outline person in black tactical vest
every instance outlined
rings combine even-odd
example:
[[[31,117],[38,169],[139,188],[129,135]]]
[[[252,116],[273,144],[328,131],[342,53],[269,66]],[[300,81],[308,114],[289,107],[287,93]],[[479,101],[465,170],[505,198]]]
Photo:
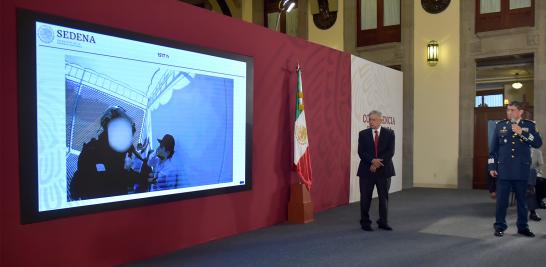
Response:
[[[121,195],[125,195],[134,190],[139,184],[141,188],[146,188],[147,178],[146,176],[132,170],[132,159],[134,154],[138,154],[133,145],[133,137],[136,130],[135,124],[123,107],[114,106],[107,109],[102,116],[100,120],[101,131],[97,139],[93,138],[87,143],[84,144],[81,152],[78,158],[77,169],[69,185],[70,197],[73,200],[89,199]]]

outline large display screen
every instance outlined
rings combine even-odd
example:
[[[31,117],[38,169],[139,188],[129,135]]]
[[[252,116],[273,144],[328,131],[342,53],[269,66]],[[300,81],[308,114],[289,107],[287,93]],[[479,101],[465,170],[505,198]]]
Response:
[[[242,190],[250,188],[250,159],[252,96],[252,59],[244,56],[198,48],[171,41],[60,18],[18,10],[18,40],[20,108],[20,153],[22,222],[26,223],[77,214]]]

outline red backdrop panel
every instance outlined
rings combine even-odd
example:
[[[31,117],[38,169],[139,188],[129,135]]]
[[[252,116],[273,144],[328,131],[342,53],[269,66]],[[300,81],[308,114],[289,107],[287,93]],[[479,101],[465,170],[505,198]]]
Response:
[[[348,203],[350,147],[350,58],[348,54],[276,33],[264,28],[187,5],[175,0],[164,1],[134,0],[2,0],[0,11],[1,28],[0,91],[2,95],[3,122],[1,134],[2,148],[1,200],[0,266],[89,266],[114,265],[143,259],[200,243],[284,222],[286,218],[290,182],[295,178],[291,171],[292,149],[292,134],[297,76],[295,70],[297,62],[302,65],[306,110],[314,178],[312,197],[317,211]],[[23,8],[159,37],[254,57],[254,119],[253,154],[253,189],[250,191],[93,214],[27,225],[20,225],[19,200],[17,105],[16,8]]]

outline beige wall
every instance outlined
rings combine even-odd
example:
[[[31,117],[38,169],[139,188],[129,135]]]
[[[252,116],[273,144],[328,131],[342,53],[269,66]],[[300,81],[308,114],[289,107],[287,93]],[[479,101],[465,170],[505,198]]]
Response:
[[[247,1],[242,1],[242,6],[241,10],[242,16],[242,20],[248,22],[252,23],[253,21],[253,1],[245,0]]]
[[[414,163],[414,185],[430,187],[457,187],[457,178],[459,133],[459,72],[460,38],[459,24],[460,20],[459,1],[451,1],[450,5],[444,12],[434,15],[426,13],[419,5],[414,10]],[[433,67],[428,66],[426,62],[426,45],[431,40],[439,41],[439,63]]]
[[[226,3],[232,14],[232,17],[241,19],[242,17],[242,4],[240,0],[226,0]],[[245,2],[244,0],[243,2]]]
[[[209,3],[210,3],[212,7],[212,11],[220,14],[224,14],[223,13],[217,1],[213,0],[209,1]]]
[[[248,3],[243,3],[248,1],[253,2],[249,0],[244,0],[242,4],[240,0],[226,0],[226,3],[228,7],[229,8],[233,18],[237,18],[241,19],[241,18],[245,19],[242,16],[242,5],[244,5]],[[222,10],[217,0],[209,0],[208,2],[210,3],[212,7],[212,11],[218,13],[223,14]]]
[[[322,30],[316,27],[313,21],[313,18],[311,10],[311,2],[309,2],[308,9],[308,41],[320,44],[329,47],[342,51],[344,50],[344,1],[338,1],[337,14],[337,19],[334,25],[330,28],[326,30]]]

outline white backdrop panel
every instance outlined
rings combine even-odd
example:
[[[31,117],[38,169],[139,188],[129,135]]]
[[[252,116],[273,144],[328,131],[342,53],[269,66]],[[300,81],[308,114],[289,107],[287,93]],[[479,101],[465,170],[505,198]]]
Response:
[[[400,191],[402,188],[402,161],[403,105],[403,76],[402,72],[371,62],[355,56],[351,56],[352,107],[351,124],[351,161],[350,184],[350,202],[355,202],[360,200],[359,179],[356,175],[360,159],[358,155],[358,132],[368,127],[367,118],[367,114],[372,110],[377,110],[383,113],[383,126],[393,129],[396,135],[395,154],[393,161],[396,172],[396,176],[392,177],[390,192]],[[374,197],[377,195],[374,190]]]

